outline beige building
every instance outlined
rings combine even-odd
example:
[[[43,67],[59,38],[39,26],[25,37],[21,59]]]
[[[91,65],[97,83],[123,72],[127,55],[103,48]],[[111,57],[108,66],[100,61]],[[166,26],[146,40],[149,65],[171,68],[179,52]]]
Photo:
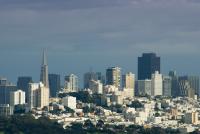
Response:
[[[35,108],[44,108],[45,106],[49,106],[49,88],[44,86],[44,84],[42,83],[30,83],[29,86],[28,102],[28,105],[30,109]]]
[[[20,104],[25,104],[25,92],[21,90],[17,90],[17,91],[10,92],[10,106],[14,106]]]
[[[159,74],[158,70],[157,72],[156,70],[155,74],[152,74],[152,86],[151,84],[152,88],[152,93],[151,94],[152,96],[163,95],[163,87],[162,74]]]

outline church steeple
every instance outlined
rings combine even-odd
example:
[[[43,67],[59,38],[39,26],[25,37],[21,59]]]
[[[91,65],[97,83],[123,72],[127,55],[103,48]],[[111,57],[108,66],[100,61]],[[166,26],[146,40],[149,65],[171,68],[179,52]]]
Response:
[[[48,73],[48,69],[47,60],[46,53],[47,52],[43,51],[43,55],[41,69],[40,80],[44,85],[45,87],[49,87]]]

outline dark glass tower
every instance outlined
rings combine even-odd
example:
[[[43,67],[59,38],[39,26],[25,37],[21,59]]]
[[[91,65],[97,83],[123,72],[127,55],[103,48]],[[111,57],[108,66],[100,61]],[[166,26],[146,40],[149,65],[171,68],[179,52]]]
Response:
[[[25,91],[26,97],[26,103],[28,98],[28,93],[29,83],[30,83],[34,82],[32,81],[32,77],[26,76],[21,76],[23,77],[18,77],[17,86],[17,88],[22,90]]]
[[[57,93],[59,92],[61,87],[60,88],[61,83],[60,80],[60,75],[56,74],[49,74],[49,81],[50,95],[52,97],[56,97]]]
[[[151,75],[154,73],[156,72],[154,71],[159,71],[160,74],[160,57],[157,57],[155,53],[143,53],[142,57],[138,57],[138,80],[140,80],[151,79]]]

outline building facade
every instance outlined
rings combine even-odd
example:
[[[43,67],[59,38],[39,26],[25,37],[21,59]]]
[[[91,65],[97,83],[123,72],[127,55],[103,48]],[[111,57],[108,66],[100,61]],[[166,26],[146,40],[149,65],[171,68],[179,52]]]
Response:
[[[28,94],[28,91],[29,83],[33,83],[32,77],[26,76],[20,76],[22,77],[18,77],[17,84],[17,89],[19,89],[25,92],[26,95]],[[28,97],[27,95],[26,97],[26,103],[28,99]]]
[[[78,92],[79,90],[78,81],[78,77],[76,75],[72,74],[71,74],[67,76],[65,76],[65,91],[68,92]]]
[[[160,73],[160,57],[157,57],[155,53],[143,53],[142,57],[138,57],[138,80],[152,79],[151,78],[152,74],[154,74],[156,70],[157,71]]]
[[[22,105],[25,104],[25,92],[21,90],[16,90],[18,91],[10,92],[10,106],[20,105],[18,104]]]
[[[106,84],[108,85],[112,85],[116,87],[116,88],[120,88],[121,87],[120,82],[121,84],[121,69],[118,67],[110,67],[112,68],[108,68],[106,71]]]
[[[61,88],[61,86],[60,75],[56,74],[49,74],[49,85],[50,93],[50,97],[56,97]]]
[[[157,72],[156,70],[155,74],[152,74],[152,94],[151,92],[152,96],[164,95],[163,94],[163,85],[162,74],[159,74],[158,70]]]

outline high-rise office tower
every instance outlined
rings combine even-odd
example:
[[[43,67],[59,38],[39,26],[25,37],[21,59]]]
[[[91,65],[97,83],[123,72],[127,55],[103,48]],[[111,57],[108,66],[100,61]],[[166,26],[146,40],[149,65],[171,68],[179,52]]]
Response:
[[[79,91],[78,84],[78,77],[76,75],[72,74],[71,74],[67,76],[65,76],[65,88],[66,92],[78,92]]]
[[[123,75],[122,76],[122,87],[125,88],[134,89],[135,87],[135,75],[133,73],[129,72],[127,74]]]
[[[48,68],[46,54],[44,50],[43,54],[43,58],[41,68],[40,80],[44,85],[44,86],[48,88],[49,87],[48,72]]]
[[[119,89],[120,88],[121,76],[121,69],[118,67],[110,67],[112,68],[108,68],[106,71],[106,84],[108,85],[112,85]]]
[[[157,71],[160,73],[160,57],[157,57],[155,53],[143,53],[142,57],[138,57],[138,80],[152,79],[151,78],[152,74],[154,74],[156,70]]]
[[[178,81],[178,77],[176,71],[171,71],[169,72],[169,76],[170,76],[172,80],[171,79],[172,83],[171,94],[173,97],[177,97],[179,94],[179,90]]]
[[[158,74],[160,73],[157,71],[153,74],[152,75],[152,94],[151,92],[152,96],[163,95],[163,85],[162,74]]]
[[[189,83],[191,88],[195,90],[195,95],[196,93],[199,97],[200,93],[199,88],[199,76],[181,76],[180,75],[179,80],[187,80]]]
[[[28,96],[28,91],[29,83],[30,83],[34,82],[32,81],[32,77],[26,76],[20,76],[22,77],[18,77],[17,84],[17,88],[23,90],[24,91],[26,95],[26,99],[25,99],[27,103],[28,98],[27,94]]]
[[[14,91],[18,90],[17,89],[16,85],[11,84],[13,83],[8,82],[6,78],[1,78],[0,76],[0,104],[9,104],[10,102],[10,92]]]
[[[148,79],[144,80],[138,80],[137,83],[138,95],[150,95],[151,97],[152,85],[152,81]]]
[[[185,96],[190,98],[194,98],[195,92],[195,91],[192,87],[191,89],[190,82],[188,80],[182,79],[180,78],[178,83],[179,89],[179,96],[181,96],[185,97]]]
[[[103,73],[100,72],[96,72],[97,80],[99,80],[104,86],[105,84],[105,76],[101,74]]]
[[[98,77],[96,73],[94,72],[88,72],[84,74],[84,88],[87,89],[89,88],[89,84],[91,80],[96,80],[94,81],[98,80]]]
[[[99,94],[103,94],[103,84],[99,81],[101,80],[95,81],[96,80],[91,80],[89,84],[89,89],[92,90],[93,93]]]
[[[30,83],[29,86],[28,102],[28,105],[30,109],[35,108],[41,108],[48,107],[49,105],[49,87],[48,89],[45,85],[44,87],[44,84],[40,82],[41,83]]]
[[[61,84],[60,79],[60,75],[56,74],[49,74],[49,82],[50,96],[52,97],[56,97],[58,92],[60,91],[61,87],[60,88]]]
[[[123,90],[129,91],[129,92],[131,95],[131,97],[135,96],[135,75],[133,73],[129,72],[127,74],[123,75],[122,76],[122,86]]]
[[[169,76],[163,76],[163,95],[166,96],[171,96],[172,84],[172,78]]]

